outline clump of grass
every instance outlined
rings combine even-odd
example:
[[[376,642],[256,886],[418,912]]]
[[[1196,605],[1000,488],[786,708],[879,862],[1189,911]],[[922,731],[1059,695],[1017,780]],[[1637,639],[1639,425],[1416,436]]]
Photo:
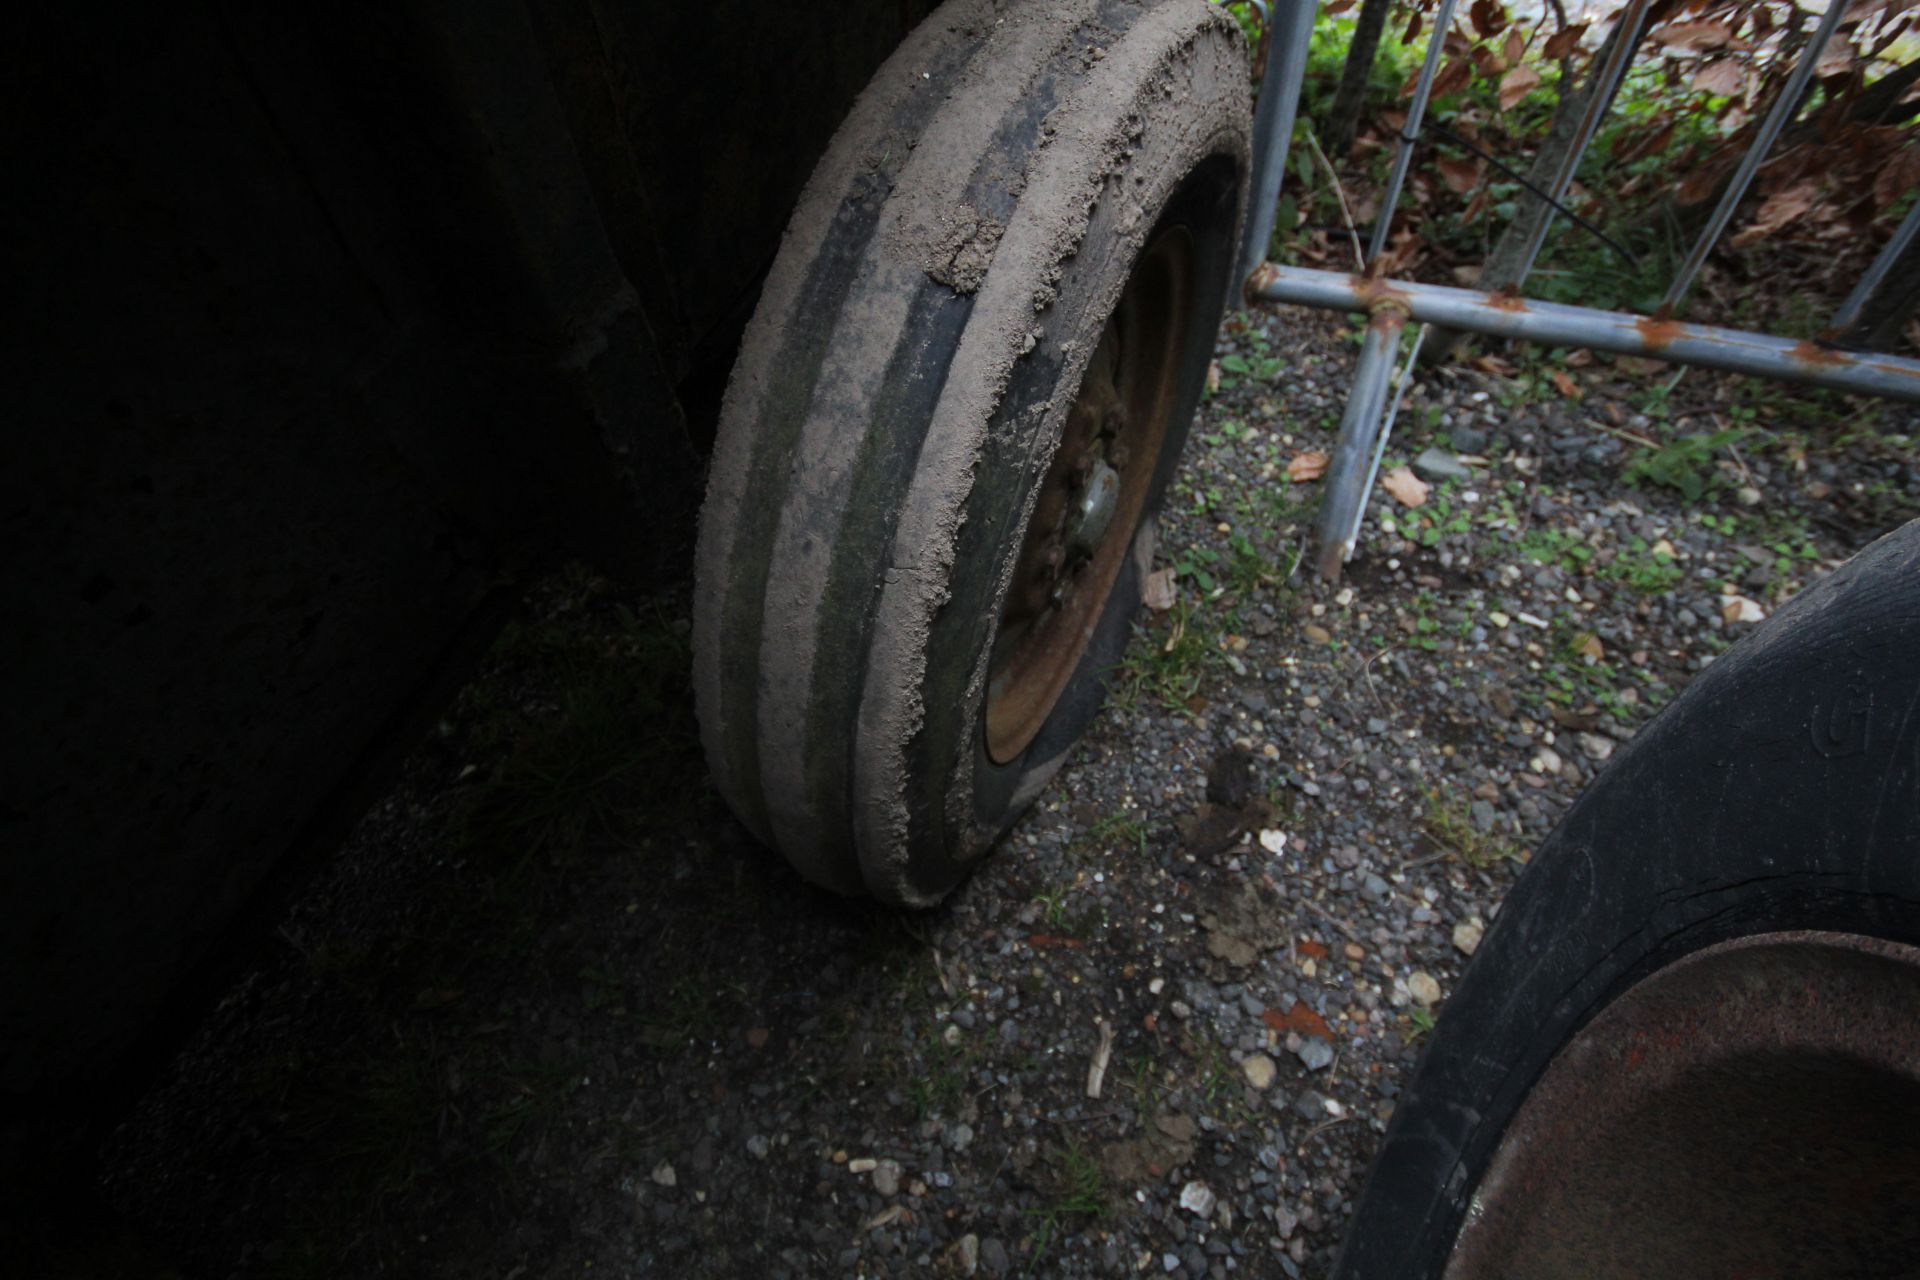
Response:
[[[1136,707],[1145,699],[1173,711],[1186,711],[1190,700],[1198,693],[1206,670],[1217,660],[1217,646],[1212,632],[1200,610],[1185,600],[1177,600],[1165,614],[1139,629],[1131,646],[1111,675],[1109,695],[1122,707]]]
[[[1624,477],[1632,486],[1655,485],[1672,489],[1689,502],[1698,501],[1720,481],[1713,464],[1715,453],[1738,442],[1747,434],[1744,430],[1731,429],[1721,431],[1680,436],[1659,449],[1646,451],[1630,459],[1623,470]]]
[[[1438,844],[1475,868],[1485,869],[1504,861],[1524,861],[1524,855],[1517,845],[1495,834],[1480,831],[1472,820],[1470,800],[1464,794],[1448,799],[1436,789],[1428,792],[1428,810],[1422,824],[1423,831]]]
[[[1033,1246],[1024,1275],[1034,1275],[1049,1251],[1053,1241],[1063,1226],[1104,1217],[1107,1211],[1108,1193],[1104,1171],[1097,1156],[1073,1138],[1059,1147],[1050,1163],[1052,1174],[1045,1204],[1027,1212],[1037,1220]]]
[[[1058,929],[1065,925],[1067,918],[1067,900],[1069,885],[1054,885],[1034,893],[1033,902],[1041,908],[1044,920],[1051,928]]]
[[[949,1045],[937,1032],[929,1037],[922,1063],[907,1086],[907,1096],[913,1107],[916,1121],[922,1121],[933,1115],[951,1113],[964,1097],[971,1074],[980,1065],[981,1051],[968,1040]]]
[[[1602,569],[1602,575],[1642,595],[1657,595],[1674,588],[1684,579],[1685,574],[1670,555],[1651,550],[1645,539],[1635,535],[1620,553]]]
[[[1195,1034],[1185,1044],[1195,1060],[1194,1087],[1209,1108],[1219,1112],[1226,1118],[1239,1119],[1245,1110],[1244,1077],[1222,1043],[1205,1034]]]
[[[1088,838],[1097,845],[1118,845],[1130,847],[1144,855],[1146,851],[1148,830],[1144,821],[1127,811],[1117,811],[1096,823],[1088,832]]]

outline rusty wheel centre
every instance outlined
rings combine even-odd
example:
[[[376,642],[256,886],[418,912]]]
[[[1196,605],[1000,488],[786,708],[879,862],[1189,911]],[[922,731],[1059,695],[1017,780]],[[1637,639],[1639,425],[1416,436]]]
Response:
[[[1907,1276],[1920,1252],[1920,1067],[1912,1038],[1920,1020],[1920,949],[1851,935],[1783,931],[1722,943],[1672,965],[1628,990],[1564,1047],[1518,1112],[1474,1194],[1444,1280],[1612,1280],[1656,1276]]]
[[[1185,227],[1173,227],[1161,234],[1139,259],[1100,338],[1036,499],[1000,619],[990,666],[986,719],[987,754],[998,764],[1019,757],[1045,723],[1094,632],[1138,526],[1165,440],[1191,300],[1192,240]]]

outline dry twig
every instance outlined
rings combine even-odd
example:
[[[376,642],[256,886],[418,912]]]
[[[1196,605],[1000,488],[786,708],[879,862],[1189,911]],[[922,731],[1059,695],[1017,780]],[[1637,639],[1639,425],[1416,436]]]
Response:
[[[1306,129],[1306,136],[1310,149],[1332,184],[1350,237],[1356,261],[1356,271],[1365,271],[1365,261],[1360,239],[1344,188],[1338,175],[1323,151],[1311,126]]]

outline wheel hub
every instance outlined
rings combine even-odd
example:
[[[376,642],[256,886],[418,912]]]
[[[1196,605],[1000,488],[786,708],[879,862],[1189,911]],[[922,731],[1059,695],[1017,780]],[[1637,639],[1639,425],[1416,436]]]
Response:
[[[1594,1280],[1651,1276],[1907,1275],[1920,1243],[1920,1060],[1914,1055],[1913,1028],[1920,1025],[1920,949],[1862,937],[1827,933],[1773,933],[1722,943],[1663,968],[1622,994],[1563,1048],[1517,1112],[1476,1190],[1445,1273],[1446,1280],[1501,1280],[1506,1277]]]
[[[1079,662],[1105,607],[1143,513],[1166,436],[1191,304],[1193,237],[1183,226],[1162,232],[1139,258],[1104,329],[1064,423],[1061,439],[1039,488],[1000,617],[990,664],[985,725],[988,755],[1003,765],[1023,752],[1042,727]]]
[[[1090,473],[1081,484],[1068,533],[1068,554],[1084,561],[1092,558],[1106,534],[1119,507],[1121,481],[1119,473],[1105,458],[1095,457],[1092,461]]]

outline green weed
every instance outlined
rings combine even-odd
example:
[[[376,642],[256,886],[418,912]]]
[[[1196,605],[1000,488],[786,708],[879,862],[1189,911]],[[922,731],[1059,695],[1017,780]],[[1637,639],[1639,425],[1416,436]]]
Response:
[[[1523,852],[1509,841],[1493,833],[1480,831],[1471,818],[1471,799],[1462,793],[1446,798],[1437,789],[1428,792],[1428,809],[1421,827],[1430,838],[1471,866],[1484,869],[1503,861],[1524,861]]]
[[[590,842],[633,843],[651,816],[698,786],[699,755],[686,687],[690,656],[686,633],[662,605],[598,604],[590,581],[578,589],[588,604],[608,610],[611,627],[585,629],[563,617],[552,624],[512,624],[495,647],[500,663],[541,669],[553,683],[552,691],[534,707],[483,707],[472,736],[480,753],[498,758],[463,826],[465,851],[505,864],[511,874],[542,860],[564,861]]]
[[[1673,489],[1689,502],[1699,501],[1719,481],[1713,466],[1714,454],[1746,437],[1743,429],[1730,429],[1711,433],[1691,434],[1677,438],[1659,449],[1642,453],[1628,460],[1623,473],[1628,483],[1637,486],[1649,484]]]
[[[1614,558],[1601,568],[1599,575],[1644,595],[1655,595],[1671,590],[1684,580],[1685,574],[1670,555],[1652,550],[1644,538],[1635,535]]]
[[[1256,353],[1247,357],[1233,353],[1220,357],[1218,362],[1223,374],[1219,383],[1220,391],[1231,390],[1241,379],[1260,383],[1272,383],[1286,367],[1286,361],[1281,357]]]
[[[1066,904],[1070,886],[1060,885],[1038,891],[1033,898],[1033,902],[1041,907],[1044,920],[1052,928],[1058,930],[1064,926],[1067,918]]]
[[[1569,574],[1581,575],[1594,556],[1594,551],[1582,538],[1569,530],[1553,527],[1545,527],[1531,531],[1519,541],[1518,549],[1523,556],[1540,564],[1556,565]]]
[[[1133,642],[1111,675],[1109,697],[1123,709],[1136,706],[1148,700],[1172,711],[1185,711],[1190,700],[1199,692],[1205,671],[1219,659],[1214,635],[1199,610],[1183,599],[1158,618],[1138,628]]]
[[[963,1099],[973,1072],[979,1067],[982,1055],[979,1049],[966,1040],[950,1046],[938,1033],[928,1037],[923,1066],[915,1071],[907,1087],[907,1095],[914,1109],[916,1120],[924,1120],[931,1116],[951,1113]]]
[[[1037,1220],[1033,1247],[1023,1274],[1030,1276],[1035,1274],[1062,1228],[1079,1221],[1096,1220],[1105,1216],[1109,1195],[1103,1170],[1097,1156],[1071,1137],[1058,1148],[1050,1162],[1050,1188],[1046,1205],[1026,1211]]]
[[[1145,822],[1130,813],[1122,811],[1110,815],[1102,819],[1089,830],[1088,838],[1099,845],[1118,845],[1130,847],[1142,855],[1146,854],[1148,830]]]
[[[1456,484],[1450,481],[1434,490],[1426,505],[1401,520],[1413,540],[1425,547],[1435,547],[1444,537],[1470,532],[1472,525],[1472,511],[1463,504],[1456,507],[1454,501]]]

